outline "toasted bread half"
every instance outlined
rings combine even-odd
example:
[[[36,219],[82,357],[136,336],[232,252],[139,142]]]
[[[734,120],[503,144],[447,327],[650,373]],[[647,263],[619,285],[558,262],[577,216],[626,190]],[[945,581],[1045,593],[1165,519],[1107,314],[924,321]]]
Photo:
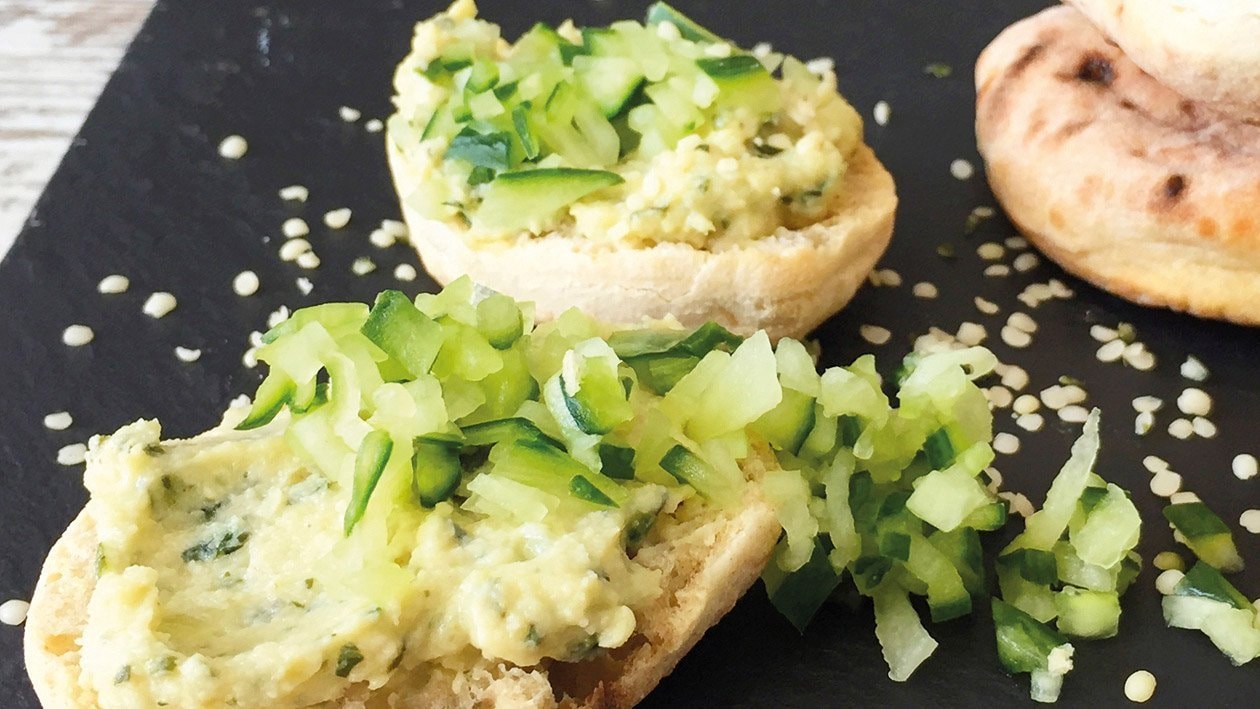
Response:
[[[709,506],[662,517],[634,562],[661,572],[662,592],[650,605],[636,612],[637,631],[625,645],[582,663],[550,662],[532,667],[519,667],[483,660],[461,671],[423,666],[413,673],[397,672],[385,686],[370,692],[365,685],[350,685],[343,697],[327,705],[345,707],[629,707],[644,698],[711,626],[727,613],[758,577],[781,532],[774,509],[762,496],[754,481],[739,507],[721,510]],[[97,530],[89,507],[76,518],[49,553],[32,600],[25,633],[25,659],[34,688],[45,708],[93,707],[99,704],[93,691],[80,683],[80,642],[88,616],[88,604],[96,583]],[[745,467],[753,481],[760,476],[764,462],[750,458]],[[195,438],[181,445],[197,444]]]
[[[886,249],[892,233],[897,198],[892,178],[867,145],[857,147],[836,200],[822,220],[798,230],[783,229],[739,246],[708,250],[670,241],[645,248],[615,247],[558,231],[535,237],[525,233],[510,242],[484,247],[470,247],[465,225],[428,219],[410,206],[408,196],[425,187],[392,135],[386,140],[389,160],[411,240],[428,272],[442,285],[464,275],[492,289],[536,304],[538,316],[548,319],[574,306],[603,322],[635,324],[646,318],[674,317],[687,328],[712,320],[744,335],[764,328],[772,338],[803,336],[845,305]]]

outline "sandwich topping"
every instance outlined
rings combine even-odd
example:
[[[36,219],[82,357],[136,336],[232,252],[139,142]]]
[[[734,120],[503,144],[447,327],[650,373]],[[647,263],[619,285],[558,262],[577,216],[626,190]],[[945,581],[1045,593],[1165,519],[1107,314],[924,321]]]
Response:
[[[458,0],[445,12],[417,25],[412,51],[395,73],[397,113],[389,121],[389,140],[422,187],[402,197],[428,218],[456,225],[470,241],[488,243],[554,231],[616,246],[645,247],[667,241],[711,249],[733,246],[820,221],[839,195],[850,159],[862,140],[862,119],[837,92],[834,70],[768,51],[745,52],[660,2],[651,7],[644,24],[628,20],[600,28],[536,25],[511,45],[500,36],[499,26],[477,19],[473,0]]]

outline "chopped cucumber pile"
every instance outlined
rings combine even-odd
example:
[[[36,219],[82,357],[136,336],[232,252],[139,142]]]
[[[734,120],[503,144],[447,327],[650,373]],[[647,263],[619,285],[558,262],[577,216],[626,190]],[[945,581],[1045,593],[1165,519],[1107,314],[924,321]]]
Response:
[[[428,219],[461,219],[479,229],[495,233],[540,229],[553,224],[566,206],[624,182],[615,168],[629,159],[647,160],[676,146],[686,136],[705,135],[711,128],[745,126],[751,150],[768,159],[784,149],[766,144],[765,137],[801,133],[800,126],[781,118],[786,96],[813,96],[822,80],[796,59],[772,53],[755,56],[733,46],[662,2],[649,7],[644,23],[628,20],[601,27],[574,28],[570,22],[555,28],[539,22],[510,45],[501,38],[499,26],[477,19],[475,6],[464,0],[419,26],[412,56],[402,64],[398,78],[400,113],[391,131],[399,144],[426,145],[437,151],[444,179],[433,180],[415,202]],[[861,125],[854,114],[855,138]]]
[[[1246,664],[1260,656],[1260,610],[1223,577],[1220,571],[1201,559],[1184,576],[1175,587],[1172,594],[1165,596],[1162,603],[1165,621],[1170,627],[1200,630],[1236,665]]]
[[[1177,539],[1190,548],[1195,555],[1208,564],[1225,573],[1243,571],[1244,564],[1228,526],[1202,502],[1191,502],[1170,505],[1164,508],[1163,514],[1175,531]]]

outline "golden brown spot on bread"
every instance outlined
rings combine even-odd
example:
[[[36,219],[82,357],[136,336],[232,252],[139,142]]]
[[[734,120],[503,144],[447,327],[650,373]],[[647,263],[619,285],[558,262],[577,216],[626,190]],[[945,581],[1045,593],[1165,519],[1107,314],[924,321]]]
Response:
[[[1055,138],[1060,141],[1065,140],[1075,135],[1090,125],[1093,121],[1085,120],[1074,121],[1063,126],[1055,133]]]
[[[1009,72],[1013,76],[1022,73],[1030,65],[1036,61],[1044,52],[1045,48],[1044,44],[1038,43],[1028,48],[1020,58],[1013,63]]]
[[[1181,174],[1173,174],[1166,179],[1163,188],[1163,193],[1165,200],[1169,203],[1176,202],[1180,197],[1186,188],[1186,179]]]
[[[1066,221],[1061,211],[1056,208],[1051,208],[1048,215],[1049,220],[1052,226],[1058,229],[1064,228]]]
[[[1098,84],[1105,87],[1110,85],[1114,80],[1115,76],[1114,67],[1109,59],[1096,52],[1089,52],[1084,55],[1076,71],[1075,78],[1080,81]]]
[[[1230,224],[1230,235],[1235,238],[1246,237],[1256,232],[1256,225],[1253,219],[1249,217],[1244,216],[1236,219]]]
[[[47,651],[55,655],[63,655],[70,652],[76,651],[78,648],[77,638],[71,635],[59,634],[47,636],[43,643]]]
[[[1200,218],[1196,224],[1196,230],[1201,236],[1208,237],[1214,237],[1218,232],[1218,225],[1216,221],[1210,217],[1205,216]]]

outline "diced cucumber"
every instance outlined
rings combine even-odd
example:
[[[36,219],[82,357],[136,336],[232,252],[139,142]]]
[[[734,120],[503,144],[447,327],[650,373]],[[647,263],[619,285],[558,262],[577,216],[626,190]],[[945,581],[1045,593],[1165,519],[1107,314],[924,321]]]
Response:
[[[926,584],[929,608],[933,622],[943,622],[969,614],[972,609],[971,595],[967,589],[960,574],[949,558],[922,536],[918,534],[908,537],[908,559],[905,564],[906,570]]]
[[[996,568],[1001,597],[1007,602],[1041,622],[1049,622],[1058,615],[1054,600],[1054,593],[1050,586],[1033,582],[1026,579],[1017,565],[1002,563],[1000,558]]]
[[[906,505],[915,516],[941,530],[950,531],[958,527],[967,517],[991,502],[991,496],[977,479],[958,467],[952,467],[942,470],[934,470],[915,481],[913,492]]]
[[[644,76],[637,63],[630,59],[622,57],[578,56],[573,61],[574,77],[586,93],[596,104],[604,116],[611,118],[619,114],[623,111],[644,81]]]
[[[345,512],[343,524],[344,534],[348,537],[363,515],[370,498],[384,472],[393,449],[393,440],[386,431],[373,430],[364,437],[355,458],[352,490],[350,500]]]
[[[779,404],[751,424],[750,428],[765,438],[775,449],[797,454],[814,426],[815,420],[815,398],[792,389],[784,388],[782,392],[782,399]]]
[[[802,458],[822,460],[827,457],[836,447],[838,439],[839,426],[837,417],[830,417],[823,414],[821,405],[814,403],[813,424],[797,452]]]
[[[585,475],[576,475],[569,481],[569,489],[572,494],[579,499],[599,506],[615,508],[619,506],[607,495],[598,488]]]
[[[879,536],[878,541],[879,552],[881,556],[894,560],[904,562],[908,561],[910,557],[911,538],[906,534],[898,532],[888,532]]]
[[[1058,561],[1053,552],[1026,548],[1012,551],[1004,554],[999,558],[999,562],[1016,570],[1021,577],[1034,584],[1049,586],[1058,583],[1057,569]]]
[[[770,601],[801,633],[839,584],[842,576],[828,560],[829,552],[820,538],[816,538],[812,555],[807,563],[792,573],[784,572],[776,563],[767,564],[762,575]]]
[[[489,374],[478,384],[484,396],[484,401],[467,421],[461,420],[460,424],[493,420],[509,417],[516,413],[522,404],[539,394],[539,386],[530,373],[524,348],[513,348],[502,351],[502,368],[498,371]]]
[[[536,488],[562,499],[580,500],[585,503],[591,503],[586,499],[575,495],[571,486],[573,478],[581,476],[588,483],[617,504],[623,503],[628,493],[612,479],[594,472],[560,449],[543,443],[523,439],[494,448],[490,457],[493,473]]]
[[[413,471],[413,491],[423,507],[432,508],[438,503],[449,499],[459,485],[462,475],[462,468],[458,453],[458,447],[430,440],[416,440],[413,445],[412,467]]]
[[[889,678],[898,682],[906,681],[911,675],[935,650],[938,644],[927,632],[910,602],[906,591],[895,584],[883,584],[873,595],[876,627],[876,636],[880,643],[885,660],[889,667]]]
[[[1067,638],[1018,608],[995,597],[992,601],[992,610],[996,633],[999,659],[1003,667],[1010,673],[1023,673],[1047,669],[1050,652],[1069,643]]]
[[[975,529],[960,527],[950,532],[937,531],[928,536],[928,541],[948,559],[957,571],[967,591],[973,596],[983,595],[986,588],[983,551],[979,536]]]
[[[678,29],[681,36],[685,39],[696,42],[712,43],[721,41],[719,37],[694,21],[676,9],[664,2],[655,2],[647,9],[645,24],[654,26],[666,22],[673,24]]]
[[[1236,665],[1243,665],[1260,657],[1260,628],[1255,607],[1246,609],[1202,595],[1186,595],[1176,592],[1163,598],[1162,607],[1165,622],[1171,627],[1200,630]]]
[[[1055,595],[1055,599],[1058,616],[1056,623],[1058,630],[1066,635],[1093,639],[1114,637],[1118,631],[1121,610],[1118,593],[1111,591],[1100,591],[1081,589],[1069,586]]]
[[[1202,502],[1193,502],[1170,505],[1163,509],[1164,516],[1183,537],[1187,546],[1203,561],[1226,573],[1241,571],[1245,567],[1228,526]]]
[[[598,190],[620,184],[624,181],[618,174],[609,171],[569,168],[540,168],[501,173],[488,186],[483,202],[474,215],[474,221],[486,228],[500,230],[523,228],[532,221],[542,219]]]
[[[495,349],[504,350],[509,348],[523,335],[524,325],[521,309],[511,297],[498,293],[493,293],[478,303],[476,307],[477,317],[477,328]]]
[[[1089,481],[1099,448],[1099,416],[1096,408],[1085,421],[1082,434],[1073,445],[1069,459],[1052,482],[1043,507],[1032,515],[1026,522],[1025,530],[1011,545],[1050,550],[1062,535],[1074,513],[1078,502]]]
[[[621,480],[630,480],[634,478],[634,470],[635,451],[633,448],[620,446],[601,441],[598,448],[601,465],[601,472],[611,478]]]
[[[415,378],[430,372],[445,340],[441,327],[435,322],[417,309],[406,295],[397,290],[386,290],[379,294],[361,329],[363,335],[406,369]]]
[[[264,344],[271,344],[282,336],[296,333],[310,323],[319,323],[335,338],[348,331],[358,331],[369,313],[369,307],[362,303],[341,303],[333,302],[303,308],[295,312],[289,317],[266,332],[262,337]]]
[[[271,422],[291,399],[295,392],[295,386],[292,380],[280,372],[273,370],[267,376],[257,390],[250,410],[242,421],[235,428],[240,431],[251,430],[265,425]]]
[[[1255,609],[1249,600],[1223,576],[1219,570],[1200,560],[1195,564],[1176,585],[1174,593],[1178,595],[1205,598],[1230,605],[1241,610]]]
[[[782,100],[778,84],[757,58],[746,54],[734,54],[724,58],[702,58],[697,60],[698,67],[717,84],[719,91],[715,104],[719,110],[736,107],[747,109],[759,115],[767,115],[778,111]]]
[[[1140,535],[1141,519],[1137,509],[1122,489],[1113,484],[1108,484],[1105,496],[1092,507],[1083,526],[1070,534],[1070,540],[1077,554],[1084,562],[1106,568],[1117,565],[1137,543]]]
[[[465,445],[471,447],[491,446],[500,443],[513,443],[520,441],[549,445],[562,451],[563,446],[559,441],[544,433],[531,420],[521,417],[512,417],[475,424],[462,428]]]
[[[468,484],[468,490],[471,495],[468,501],[462,507],[492,517],[514,519],[523,522],[539,522],[547,516],[551,507],[557,504],[557,498],[536,488],[494,474],[480,474],[473,477]]]
[[[923,449],[929,464],[936,470],[943,470],[953,462],[955,457],[955,450],[946,428],[942,427],[936,430],[925,439]]]
[[[738,346],[705,391],[687,421],[686,430],[695,440],[703,440],[720,436],[742,429],[779,404],[782,398],[782,389],[777,378],[775,357],[767,334],[762,330],[751,336]]]
[[[1118,593],[1123,594],[1140,573],[1142,566],[1142,560],[1140,555],[1134,551],[1130,551],[1120,563],[1115,588]]]
[[[992,531],[1000,529],[1005,526],[1008,516],[1008,507],[1004,501],[999,500],[980,507],[968,515],[962,522],[963,527],[987,531]]]
[[[601,339],[591,339],[580,343],[565,355],[559,375],[560,389],[565,407],[579,430],[588,434],[604,434],[633,417],[626,390],[621,381],[618,369],[620,361],[609,345]]]
[[[893,569],[893,561],[880,556],[862,556],[854,561],[851,571],[855,585],[861,595],[873,596],[880,587],[886,577]]]
[[[723,478],[713,466],[685,447],[679,444],[669,449],[661,459],[659,464],[663,469],[682,483],[689,485],[704,497],[711,499],[722,499],[730,496],[730,487],[728,481]]]
[[[1119,581],[1119,573],[1125,562],[1123,561],[1112,567],[1102,567],[1087,563],[1080,559],[1071,545],[1065,541],[1061,541],[1054,547],[1054,555],[1056,562],[1056,575],[1063,583],[1087,589],[1101,591],[1122,590]]]
[[[824,491],[824,514],[820,520],[823,530],[827,533],[834,548],[829,553],[829,559],[837,572],[842,571],[857,559],[861,552],[861,540],[858,534],[850,502],[851,479],[854,472],[855,461],[852,455],[846,452],[838,452],[822,475],[822,483]]]

